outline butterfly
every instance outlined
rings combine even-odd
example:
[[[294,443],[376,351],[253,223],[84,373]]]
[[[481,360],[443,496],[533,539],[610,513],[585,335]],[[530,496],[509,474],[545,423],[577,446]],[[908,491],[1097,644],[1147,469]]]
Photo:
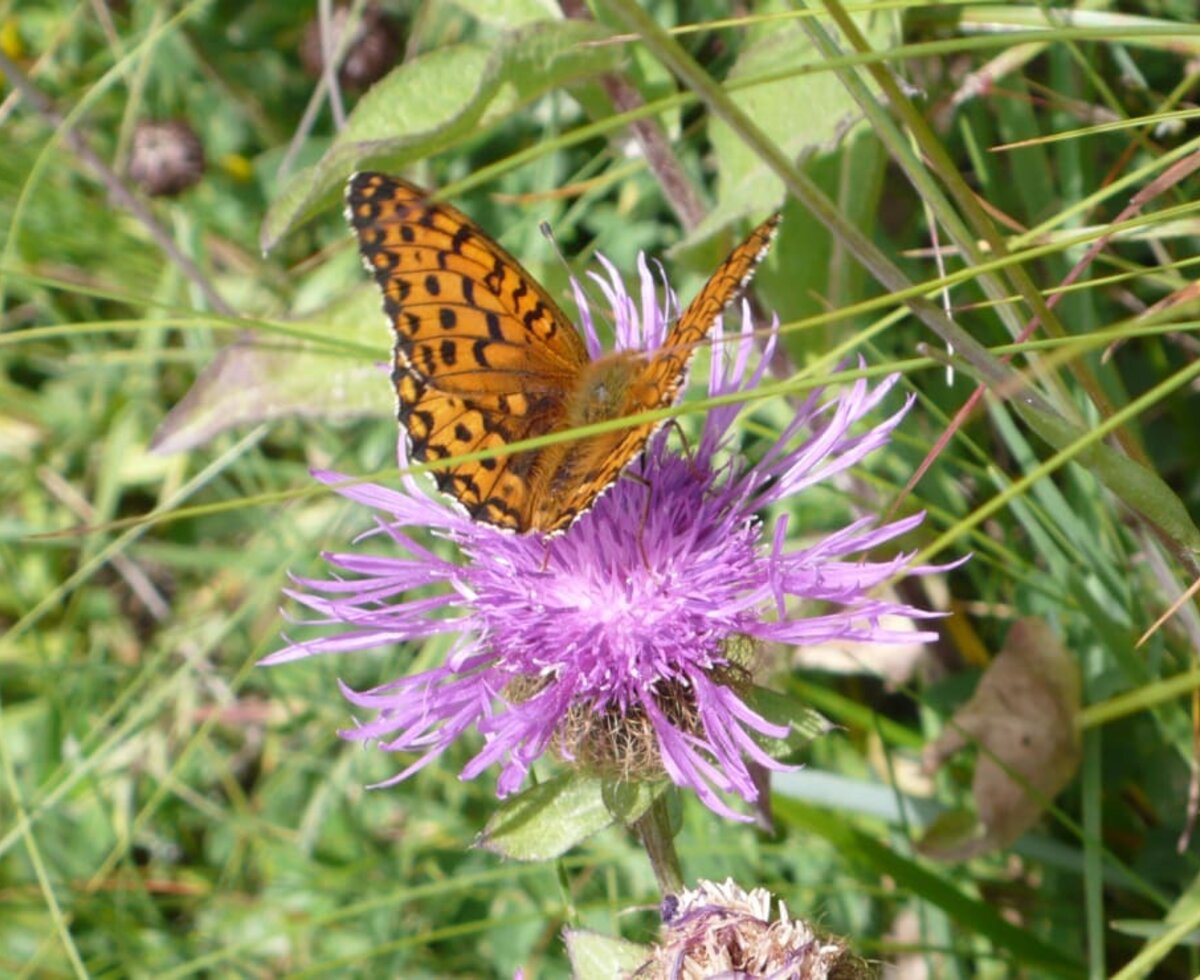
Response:
[[[360,171],[346,185],[346,217],[356,235],[363,262],[383,292],[383,308],[395,335],[392,378],[398,398],[398,417],[408,436],[411,459],[434,462],[673,405],[684,384],[691,355],[724,308],[742,292],[775,236],[779,214],[764,221],[725,260],[671,327],[663,346],[651,351],[621,350],[593,360],[574,324],[522,265],[458,209],[429,199],[426,191],[397,177]],[[474,520],[519,532],[561,532],[590,507],[643,448],[658,423],[648,422],[511,454],[450,464],[433,470],[437,486],[457,500]]]

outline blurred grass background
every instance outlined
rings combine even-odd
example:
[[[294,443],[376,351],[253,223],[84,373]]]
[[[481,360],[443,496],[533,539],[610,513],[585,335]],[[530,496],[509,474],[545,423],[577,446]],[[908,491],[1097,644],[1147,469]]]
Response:
[[[311,484],[311,466],[394,480],[396,430],[385,370],[390,341],[337,206],[337,187],[357,164],[393,169],[446,192],[559,296],[567,275],[537,229],[548,221],[576,273],[599,251],[630,272],[640,249],[662,256],[685,300],[747,224],[786,198],[784,230],[756,284],[757,303],[783,320],[784,342],[772,378],[799,395],[860,352],[875,372],[899,368],[920,400],[890,448],[844,485],[803,498],[791,518],[792,534],[812,534],[853,512],[928,509],[916,546],[929,561],[974,560],[906,597],[949,613],[943,642],[910,665],[873,660],[856,673],[792,672],[785,681],[843,727],[813,746],[810,778],[779,786],[774,836],[727,824],[689,803],[679,844],[686,874],[769,886],[787,905],[907,976],[1196,976],[1200,915],[1190,778],[1195,766],[1197,614],[1193,599],[1137,644],[1199,576],[1200,410],[1196,393],[1200,34],[1193,0],[984,5],[666,2],[594,4],[598,24],[568,23],[550,0],[384,2],[383,80],[367,93],[349,76],[329,91],[301,56],[318,4],[1,3],[0,317],[0,972],[20,976],[340,973],[403,976],[560,976],[568,970],[558,934],[568,923],[649,941],[658,923],[654,878],[628,835],[611,828],[555,867],[515,865],[467,848],[495,805],[492,778],[458,782],[470,746],[394,790],[365,791],[398,761],[337,739],[349,716],[335,680],[366,687],[439,655],[438,645],[255,669],[280,642],[285,574],[318,574],[321,549],[338,549],[369,520]],[[939,733],[1020,616],[1050,623],[1083,676],[1083,765],[1054,808],[1013,847],[960,863],[931,862],[913,849],[926,809],[969,802],[969,761],[931,780],[916,771],[922,743]],[[204,175],[177,196],[149,198],[130,170],[140,123],[183,120],[203,145]],[[742,427],[749,455],[788,419],[783,395],[748,406]],[[952,384],[947,382],[944,322],[963,331]],[[980,379],[993,393],[961,424],[950,423]],[[1016,371],[1034,386],[1034,408],[1013,399]],[[929,453],[933,464],[910,494],[903,487]],[[987,353],[1014,355],[1010,376]],[[1114,418],[1110,449],[1094,438]]]

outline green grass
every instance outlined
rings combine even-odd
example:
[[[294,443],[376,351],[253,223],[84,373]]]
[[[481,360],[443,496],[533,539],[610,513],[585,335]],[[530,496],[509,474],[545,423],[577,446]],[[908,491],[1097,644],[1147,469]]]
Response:
[[[525,23],[541,3],[383,5],[400,20],[408,60],[365,96],[344,92],[349,124],[336,134],[326,95],[312,124],[301,124],[315,85],[296,53],[311,7],[197,1],[180,5],[0,4],[0,52],[48,103],[0,93],[0,628],[0,970],[16,976],[346,973],[369,976],[560,976],[566,972],[564,926],[652,941],[660,894],[632,835],[610,827],[552,865],[509,863],[470,845],[495,809],[494,774],[459,782],[472,742],[393,790],[363,788],[396,772],[397,760],[337,738],[351,716],[335,681],[366,688],[440,656],[438,644],[256,668],[288,630],[287,574],[314,575],[370,518],[312,483],[312,466],[388,482],[396,479],[387,332],[336,203],[339,186],[357,165],[393,170],[445,191],[561,296],[568,276],[538,230],[547,220],[575,272],[597,251],[631,271],[640,248],[662,257],[686,299],[748,223],[785,200],[783,230],[755,285],[758,303],[781,316],[785,356],[739,424],[751,453],[787,423],[792,396],[853,375],[847,356],[862,354],[875,375],[897,368],[919,400],[891,444],[850,480],[810,496],[789,517],[797,537],[852,514],[925,509],[920,561],[970,563],[907,588],[906,600],[953,613],[920,669],[898,681],[795,670],[775,679],[842,726],[813,744],[806,762],[839,781],[778,780],[774,836],[727,823],[686,799],[678,847],[685,874],[763,886],[874,961],[916,957],[939,976],[1195,976],[1197,842],[1188,833],[1200,621],[1194,596],[1139,642],[1200,576],[1200,347],[1196,340],[1198,29],[1192,0],[1095,1],[1074,23],[1046,4],[877,4],[749,4],[754,16],[724,22],[726,3],[596,3],[601,25]],[[1082,678],[1080,771],[1017,843],[962,863],[932,861],[914,849],[929,811],[970,803],[971,758],[929,779],[916,766],[1021,616],[1048,623]],[[186,118],[204,141],[204,180],[173,200],[114,197],[140,118]],[[659,124],[661,157],[627,152],[635,120]],[[990,394],[965,421],[951,421],[980,381]],[[619,113],[603,71],[637,98]],[[903,488],[929,453],[933,464],[910,493]],[[968,72],[991,78],[970,95]]]

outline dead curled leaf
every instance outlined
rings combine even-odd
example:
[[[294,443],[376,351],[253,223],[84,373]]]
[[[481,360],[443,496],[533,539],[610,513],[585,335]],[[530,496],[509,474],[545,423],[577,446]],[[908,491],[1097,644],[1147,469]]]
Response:
[[[1077,723],[1081,698],[1081,682],[1077,664],[1045,621],[1027,617],[1012,624],[1003,649],[984,674],[972,698],[960,708],[938,738],[924,749],[923,768],[933,774],[949,757],[968,745],[980,745],[972,789],[978,818],[973,827],[964,828],[958,816],[950,815],[931,826],[918,847],[925,855],[945,860],[961,860],[1010,844],[1036,822],[1044,808],[1073,778],[1081,758],[1081,738]]]
[[[161,455],[187,451],[203,444],[230,428],[288,418],[346,419],[367,416],[385,417],[394,414],[394,396],[388,382],[387,365],[390,340],[374,286],[365,282],[317,310],[286,322],[330,341],[325,342],[245,331],[235,342],[223,348],[197,378],[183,399],[173,407],[154,435],[150,448]]]

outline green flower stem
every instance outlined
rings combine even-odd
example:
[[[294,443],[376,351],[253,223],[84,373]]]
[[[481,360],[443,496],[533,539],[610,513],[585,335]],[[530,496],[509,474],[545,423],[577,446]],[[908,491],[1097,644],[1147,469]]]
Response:
[[[675,894],[683,889],[682,871],[674,844],[674,838],[669,811],[668,794],[659,795],[646,813],[631,824],[645,848],[662,895]]]

